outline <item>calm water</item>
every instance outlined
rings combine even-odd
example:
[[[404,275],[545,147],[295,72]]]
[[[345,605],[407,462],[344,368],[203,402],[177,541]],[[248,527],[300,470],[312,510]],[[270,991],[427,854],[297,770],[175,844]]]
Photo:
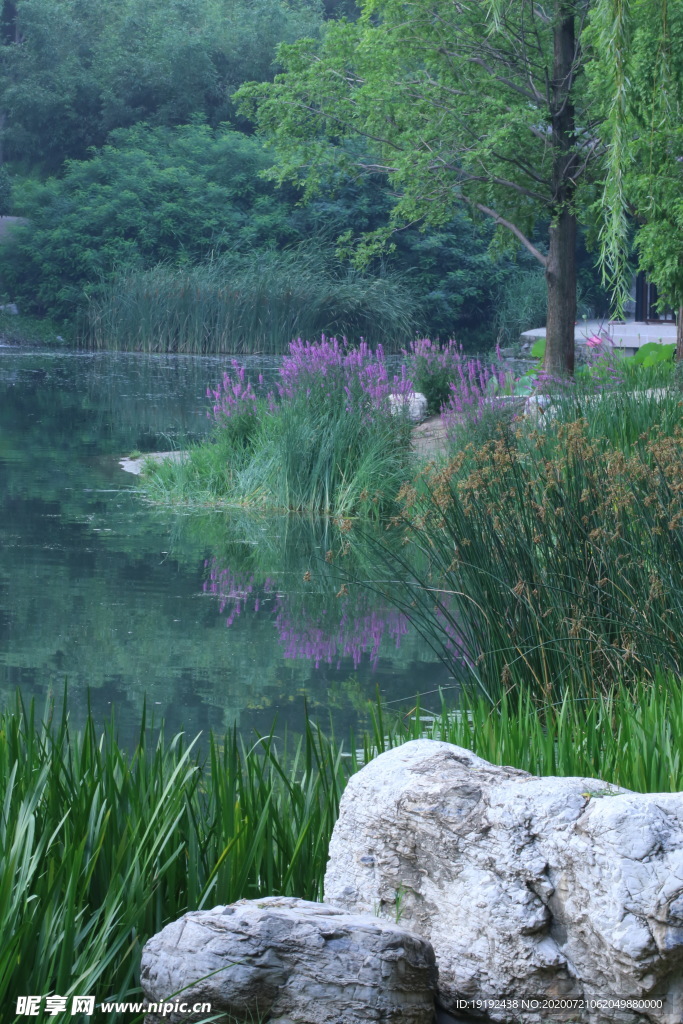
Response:
[[[105,353],[58,352],[0,347],[0,701],[6,706],[17,690],[42,705],[50,692],[60,695],[67,681],[72,719],[81,722],[89,699],[97,720],[104,721],[115,707],[122,735],[132,737],[143,703],[175,730],[269,729],[273,719],[296,730],[301,725],[304,697],[322,722],[332,714],[337,732],[359,723],[358,708],[378,685],[386,699],[398,701],[451,684],[445,670],[400,616],[366,589],[353,590],[349,598],[337,597],[341,581],[323,556],[337,542],[324,527],[291,517],[259,518],[214,513],[205,517],[161,513],[145,506],[136,493],[137,479],[121,471],[116,460],[134,450],[151,451],[175,447],[207,430],[205,388],[220,376],[226,359]],[[260,359],[258,369],[274,375],[274,363]]]

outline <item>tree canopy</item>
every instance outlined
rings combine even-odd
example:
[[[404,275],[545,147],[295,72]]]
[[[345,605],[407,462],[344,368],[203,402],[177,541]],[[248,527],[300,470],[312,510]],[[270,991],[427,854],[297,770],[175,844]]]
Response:
[[[615,132],[628,79],[620,64],[604,74],[614,56],[600,45],[616,38],[616,58],[625,53],[626,16],[631,36],[645,6],[636,2],[632,10],[623,0],[553,0],[545,5],[532,0],[413,0],[361,0],[362,15],[357,24],[331,24],[321,40],[301,40],[278,51],[285,71],[272,82],[242,87],[237,96],[278,150],[274,175],[301,180],[312,194],[333,168],[337,173],[386,175],[397,198],[389,227],[418,221],[431,228],[445,222],[459,203],[491,219],[524,246],[545,269],[549,292],[546,365],[553,372],[573,370],[576,223],[579,216],[591,219],[605,211],[616,220],[604,230],[614,235],[626,213],[618,204],[610,208],[610,190],[601,192],[607,159],[616,152],[622,169],[627,159],[622,136]],[[366,155],[360,159],[349,153],[348,140],[358,136],[366,139]],[[652,93],[645,68],[637,67],[644,96]],[[545,232],[545,241],[534,238],[534,230]],[[647,234],[640,236],[643,255]]]
[[[122,0],[114,4],[101,0],[4,0],[0,53],[0,109],[5,158],[56,170],[65,158],[85,157],[90,146],[102,146],[111,130],[144,121],[156,125],[178,125],[200,113],[214,126],[235,116],[230,96],[243,80],[272,78],[277,44],[319,32],[324,12],[318,0],[172,0]]]
[[[591,92],[605,107],[602,134],[606,148],[606,182],[601,205],[604,212],[603,249],[606,266],[616,288],[623,291],[627,280],[630,250],[632,243],[640,266],[656,284],[662,302],[678,310],[679,343],[678,358],[683,357],[683,143],[683,5],[665,0],[636,0],[632,6],[611,0],[612,10],[604,9],[604,18],[594,23],[595,45],[604,49],[609,45],[616,58],[606,79],[597,76],[597,65],[592,71]]]

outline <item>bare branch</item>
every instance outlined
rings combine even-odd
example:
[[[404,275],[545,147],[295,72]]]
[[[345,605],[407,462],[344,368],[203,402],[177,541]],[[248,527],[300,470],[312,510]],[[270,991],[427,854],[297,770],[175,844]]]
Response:
[[[476,201],[470,200],[463,196],[463,199],[481,212],[490,217],[498,224],[510,230],[527,249],[541,264],[545,269],[548,265],[548,258],[536,248],[533,244],[519,228],[510,221],[500,215],[494,210]]]

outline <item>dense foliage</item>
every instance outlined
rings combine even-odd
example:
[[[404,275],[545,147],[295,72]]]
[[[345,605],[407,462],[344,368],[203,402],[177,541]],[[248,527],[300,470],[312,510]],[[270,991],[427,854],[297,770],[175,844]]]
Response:
[[[253,139],[227,129],[215,133],[206,125],[193,124],[172,129],[140,125],[113,133],[109,144],[86,161],[69,161],[61,178],[49,178],[45,183],[31,178],[14,187],[14,211],[30,219],[30,225],[15,229],[12,243],[0,249],[0,269],[4,288],[27,310],[67,319],[87,299],[96,297],[104,284],[120,267],[137,273],[159,262],[190,263],[215,251],[242,250],[292,239],[285,206],[274,198],[272,189],[258,177],[267,163],[261,148]]]
[[[682,671],[683,591],[680,584],[683,459],[680,392],[674,389],[634,391],[624,382],[600,392],[576,384],[545,413],[547,423],[532,429],[524,422],[482,445],[468,444],[470,430],[464,425],[457,454],[443,465],[428,466],[420,478],[403,490],[401,516],[410,544],[402,553],[386,550],[384,556],[392,582],[391,598],[432,643],[455,675],[464,675],[494,697],[504,689],[555,699],[563,694],[592,694],[654,672],[656,666]]]
[[[214,126],[232,117],[231,93],[243,80],[272,78],[277,44],[320,31],[323,11],[317,0],[292,4],[279,0],[193,0],[148,0],[143,4],[128,0],[113,5],[102,0],[7,0],[2,5],[2,44],[0,51],[0,108],[3,118],[4,158],[56,172],[66,158],[84,158],[91,146],[103,146],[111,130],[143,122],[168,126],[186,123],[194,114],[204,115]]]
[[[81,4],[73,0],[8,0],[2,6],[0,54],[0,211],[28,218],[29,224],[13,233],[13,245],[0,247],[0,292],[6,301],[18,301],[22,313],[51,318],[60,325],[52,333],[70,337],[84,310],[94,315],[95,329],[82,328],[81,339],[105,345],[155,347],[128,330],[145,288],[141,285],[128,302],[131,283],[138,283],[141,270],[163,275],[169,267],[196,267],[201,278],[204,261],[225,253],[254,254],[257,269],[262,252],[306,245],[309,265],[320,250],[336,247],[346,265],[359,237],[384,231],[398,200],[385,175],[367,176],[329,169],[317,197],[301,206],[298,188],[274,188],[259,177],[274,162],[233,104],[232,93],[245,79],[270,80],[277,69],[276,46],[304,36],[316,38],[339,16],[356,17],[354,0],[289,3],[278,0],[248,0],[226,6],[225,0],[201,0],[190,9],[180,0],[171,4]],[[501,249],[492,223],[474,223],[468,212],[455,210],[447,216],[409,224],[393,235],[389,251],[367,264],[364,291],[375,278],[399,272],[404,305],[411,305],[415,329],[436,338],[456,337],[467,346],[489,347],[498,333],[504,342],[516,341],[520,331],[544,322],[542,271],[532,271],[533,258]],[[329,274],[316,284],[333,296],[327,319],[301,323],[308,336],[320,330],[354,333],[353,323],[335,315],[332,307],[347,307],[349,293],[330,290]],[[207,338],[177,342],[173,319],[186,315],[184,308],[171,312],[170,323],[158,323],[154,309],[140,309],[140,318],[169,340],[171,349],[204,350]],[[255,288],[253,299],[244,290],[240,324],[247,330],[266,319]],[[371,159],[366,144],[350,138],[343,147],[350,166]],[[244,349],[224,336],[213,338],[216,349]],[[302,294],[294,316],[301,319],[310,306]],[[388,318],[384,333],[371,336],[383,342],[394,327]],[[535,297],[519,308],[519,295]],[[589,257],[586,275],[595,282]],[[368,337],[367,325],[354,331]]]
[[[576,258],[577,212],[584,208],[599,150],[595,144],[596,119],[582,83],[585,54],[579,39],[588,14],[601,0],[554,2],[548,10],[530,0],[407,4],[391,0],[362,0],[359,21],[331,25],[320,40],[302,40],[278,51],[286,70],[272,82],[243,86],[237,96],[277,148],[278,160],[272,172],[279,180],[303,180],[309,193],[317,192],[333,168],[342,173],[387,175],[397,196],[388,227],[371,238],[370,246],[394,227],[419,220],[432,227],[443,225],[459,206],[479,212],[526,249],[545,272],[548,289],[547,366],[555,372],[573,373],[576,306]],[[368,153],[350,153],[349,143],[359,137],[365,140]]]
[[[602,267],[605,278],[621,303],[627,297],[631,279],[631,261],[634,225],[637,230],[635,247],[641,269],[652,275],[664,303],[683,308],[683,282],[681,266],[683,220],[680,206],[681,176],[680,153],[683,104],[683,10],[677,0],[599,0],[583,42],[596,55],[587,68],[591,103],[601,122],[599,136],[604,149],[604,175],[594,207],[595,220],[599,228]],[[683,333],[679,332],[678,358],[683,357]],[[679,309],[679,326],[683,316]]]
[[[282,350],[298,333],[313,337],[322,330],[399,345],[419,327],[428,327],[435,336],[449,337],[456,325],[465,341],[490,343],[495,328],[514,336],[543,319],[542,303],[521,312],[505,305],[495,314],[497,298],[503,289],[515,297],[529,272],[507,254],[490,253],[491,232],[460,215],[436,233],[403,232],[391,257],[361,273],[333,255],[335,240],[351,226],[356,231],[372,230],[388,217],[392,201],[378,182],[331,187],[328,195],[299,208],[295,189],[277,189],[259,176],[271,163],[259,140],[224,126],[215,130],[200,122],[173,128],[142,126],[114,131],[106,145],[87,160],[69,160],[59,178],[15,180],[12,210],[30,222],[13,230],[11,244],[0,247],[1,289],[26,312],[73,322],[79,313],[82,339],[101,347],[210,351]]]

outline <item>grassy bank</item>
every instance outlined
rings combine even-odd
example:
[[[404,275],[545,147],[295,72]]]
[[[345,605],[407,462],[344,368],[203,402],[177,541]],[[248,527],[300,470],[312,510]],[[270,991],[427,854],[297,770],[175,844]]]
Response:
[[[560,705],[537,706],[529,696],[517,701],[507,698],[493,708],[482,696],[474,697],[457,712],[395,718],[375,708],[369,732],[351,741],[349,757],[340,741],[327,738],[310,722],[297,745],[271,736],[243,743],[234,735],[204,738],[202,750],[179,737],[151,739],[142,722],[139,741],[131,752],[120,748],[113,725],[100,730],[91,719],[82,732],[74,732],[65,718],[40,723],[22,704],[0,715],[0,773],[4,795],[0,831],[0,929],[4,939],[0,959],[0,999],[13,1008],[17,995],[29,993],[97,993],[97,998],[126,998],[138,992],[139,951],[148,937],[184,911],[266,894],[289,894],[320,900],[329,839],[346,780],[363,762],[390,746],[422,734],[466,746],[490,761],[542,773],[596,777],[644,792],[683,789],[683,686],[679,679],[660,677],[589,701],[566,698]]]

